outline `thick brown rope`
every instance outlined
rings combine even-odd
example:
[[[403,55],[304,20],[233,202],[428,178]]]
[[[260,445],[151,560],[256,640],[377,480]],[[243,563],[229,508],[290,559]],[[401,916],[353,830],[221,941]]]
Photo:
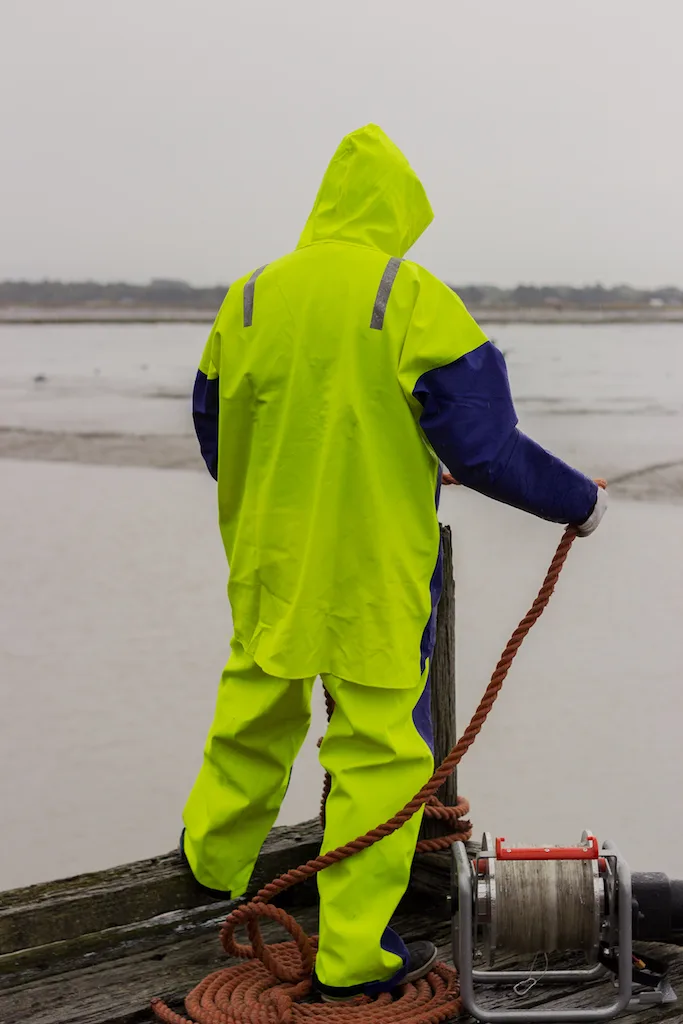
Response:
[[[547,606],[577,533],[573,527],[566,528],[536,599],[506,645],[485,692],[464,734],[425,785],[401,811],[371,831],[286,873],[261,889],[252,901],[230,912],[220,931],[221,942],[227,954],[250,962],[211,973],[184,1000],[189,1018],[177,1014],[158,998],[151,1002],[156,1017],[167,1024],[301,1024],[306,1020],[323,1024],[390,1024],[437,1024],[455,1017],[462,1011],[456,970],[439,963],[424,980],[401,987],[397,995],[385,994],[374,1000],[361,996],[351,1003],[333,1005],[302,1001],[311,995],[311,978],[317,945],[288,913],[269,904],[276,895],[339,862],[366,849],[400,829],[425,804],[438,816],[458,821],[469,807],[461,798],[457,809],[444,808],[434,796],[473,744],[493,706],[519,648]],[[263,942],[258,923],[260,917],[281,923],[294,941],[269,945]],[[430,850],[449,848],[451,836],[426,841]],[[245,926],[250,944],[241,944],[234,938],[237,927]]]

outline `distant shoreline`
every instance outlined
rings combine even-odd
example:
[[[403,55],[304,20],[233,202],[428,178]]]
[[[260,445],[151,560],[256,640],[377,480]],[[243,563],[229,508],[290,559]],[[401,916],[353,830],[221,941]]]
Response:
[[[216,310],[168,308],[123,308],[114,306],[93,308],[74,307],[38,308],[13,306],[0,308],[0,325],[49,325],[116,324],[133,325],[170,323],[193,324],[212,324]],[[683,323],[683,307],[640,307],[617,309],[587,309],[519,308],[500,307],[496,308],[478,308],[471,305],[470,310],[477,321],[483,324],[563,324],[567,325]]]

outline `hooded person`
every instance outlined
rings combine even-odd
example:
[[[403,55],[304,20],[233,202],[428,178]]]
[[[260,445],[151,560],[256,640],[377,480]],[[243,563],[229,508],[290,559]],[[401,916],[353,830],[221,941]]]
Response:
[[[434,217],[423,186],[403,154],[377,126],[369,125],[345,137],[332,159],[296,250],[231,285],[206,344],[194,390],[194,422],[202,454],[217,483],[219,523],[230,571],[228,589],[235,629],[200,772],[184,810],[183,853],[197,882],[215,893],[237,897],[246,891],[259,850],[279,811],[294,760],[308,730],[313,682],[318,675],[336,704],[319,756],[333,783],[327,804],[323,852],[344,844],[388,818],[421,788],[433,771],[429,676],[441,579],[440,533],[437,513],[442,464],[463,486],[552,522],[576,525],[581,536],[594,531],[606,507],[606,492],[519,432],[504,361],[453,291],[419,265],[403,258]],[[388,924],[407,886],[421,819],[418,813],[399,832],[319,875],[320,931],[315,983],[326,1000],[380,993],[426,973],[437,954],[430,942],[407,946]]]

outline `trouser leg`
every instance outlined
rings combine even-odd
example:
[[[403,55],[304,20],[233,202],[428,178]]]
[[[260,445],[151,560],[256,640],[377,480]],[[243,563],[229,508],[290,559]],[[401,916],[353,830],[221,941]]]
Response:
[[[259,851],[276,818],[286,791],[292,766],[308,730],[313,680],[287,680],[266,675],[237,642],[233,640],[233,651],[221,678],[214,717],[205,746],[202,766],[184,810],[184,850],[196,880],[210,888],[230,892],[234,898],[245,893]]]
[[[321,761],[333,779],[327,806],[323,851],[340,846],[388,819],[415,795],[433,772],[433,756],[420,721],[427,678],[426,670],[417,687],[406,689],[373,688],[325,676],[324,684],[337,703],[320,754]],[[375,981],[390,981],[403,967],[405,946],[387,926],[407,887],[422,815],[418,813],[403,828],[369,849],[322,872],[318,877],[321,906],[319,950],[315,976],[324,987],[343,989]]]

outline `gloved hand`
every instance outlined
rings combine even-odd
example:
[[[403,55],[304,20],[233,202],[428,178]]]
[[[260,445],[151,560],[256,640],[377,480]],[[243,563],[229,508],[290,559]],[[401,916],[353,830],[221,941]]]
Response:
[[[596,503],[591,514],[585,522],[576,526],[576,529],[578,537],[586,537],[593,533],[597,528],[608,506],[608,496],[605,481],[596,481],[598,484],[598,495]]]

